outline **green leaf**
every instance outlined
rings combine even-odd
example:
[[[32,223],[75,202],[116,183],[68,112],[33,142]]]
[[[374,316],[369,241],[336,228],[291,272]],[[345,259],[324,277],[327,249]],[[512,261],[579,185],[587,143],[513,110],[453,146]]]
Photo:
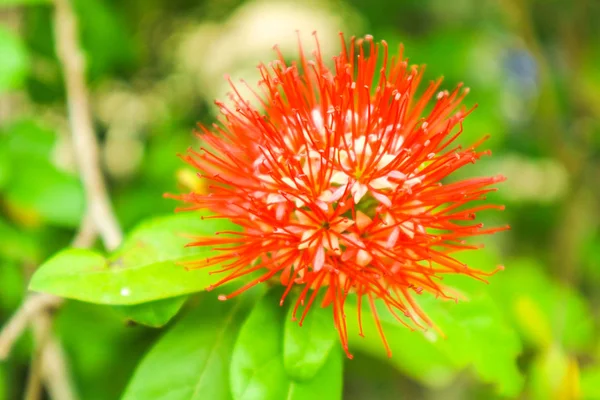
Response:
[[[415,298],[418,303],[443,333],[445,338],[433,329],[425,331],[411,331],[391,316],[382,304],[377,304],[378,315],[393,355],[390,362],[406,374],[428,386],[442,387],[450,383],[458,371],[471,366],[483,381],[495,384],[498,392],[503,395],[513,396],[519,393],[524,382],[515,362],[522,348],[518,335],[506,322],[492,300],[485,294],[480,293],[470,299],[456,303],[437,299],[430,295],[424,294]],[[383,359],[386,355],[383,344],[377,340],[379,336],[374,321],[368,322],[373,317],[366,305],[362,314],[367,318],[362,322],[366,339],[358,337],[358,324],[353,316],[357,314],[356,306],[349,304],[346,308],[350,349],[357,349]]]
[[[234,341],[246,311],[244,306],[248,304],[246,297],[222,302],[216,300],[214,295],[203,296],[203,302],[183,318],[157,342],[139,365],[123,396],[124,400],[150,399],[163,400],[197,400],[204,399],[225,400],[231,398],[229,387],[229,365]]]
[[[49,293],[59,296],[93,303],[119,305],[133,305],[182,295],[203,290],[216,280],[211,277],[206,269],[188,271],[182,266],[170,261],[161,262],[127,268],[109,264],[103,256],[90,250],[76,249],[67,249],[57,254],[41,266],[32,277],[29,288],[34,291]]]
[[[543,273],[544,267],[533,261],[524,259],[510,261],[508,269],[497,276],[490,288],[499,306],[501,306],[523,338],[529,343],[540,349],[544,349],[558,340],[567,350],[578,351],[585,351],[594,342],[594,332],[593,319],[588,305],[579,293],[572,289],[553,281]]]
[[[19,38],[11,32],[3,27],[0,27],[0,60],[3,60],[0,64],[0,93],[19,88],[23,84],[29,68],[29,60],[26,48]]]
[[[292,381],[289,384],[286,399],[293,400],[316,399],[320,398],[325,399],[338,400],[342,400],[343,384],[343,355],[340,347],[334,347],[329,353],[325,363],[312,380],[299,383]]]
[[[349,345],[351,353],[358,352],[355,362],[360,362],[360,353],[365,353],[383,360],[387,360],[395,367],[408,376],[429,387],[442,387],[448,385],[458,373],[459,367],[445,354],[428,337],[417,331],[412,331],[394,319],[384,307],[378,307],[379,319],[393,355],[391,359],[387,357],[386,349],[381,341],[370,311],[367,305],[363,303],[362,319],[364,338],[359,335],[360,330],[357,318],[358,310],[356,305],[348,302],[345,308]]]
[[[521,352],[521,343],[515,330],[507,324],[501,313],[488,295],[481,293],[474,296],[470,299],[456,303],[440,300],[430,296],[419,298],[419,303],[432,320],[438,325],[446,337],[441,337],[432,330],[427,333],[427,337],[456,365],[460,367],[472,366],[482,381],[495,384],[499,393],[506,396],[516,396],[521,392],[524,382],[516,362]]]
[[[209,237],[214,236],[216,232],[238,230],[237,226],[223,219],[203,218],[203,214],[195,213],[183,213],[153,218],[138,225],[126,238],[123,244],[115,253],[110,256],[110,262],[123,268],[137,267],[146,264],[178,259],[199,254],[207,254],[207,249],[199,247],[186,247],[187,244],[193,241],[192,237],[202,236]]]
[[[69,365],[73,373],[73,377],[77,383],[78,398],[88,400],[119,399],[137,365],[149,348],[149,339],[154,335],[145,328],[128,326],[115,318],[114,311],[109,307],[104,307],[93,304],[71,301],[65,303],[56,317],[55,324],[55,329],[65,347],[69,352]],[[13,382],[17,379],[15,375]]]
[[[115,309],[124,316],[126,320],[147,326],[157,328],[164,326],[177,314],[187,299],[187,296],[176,297],[129,306],[115,306]]]
[[[234,347],[230,370],[232,395],[235,400],[261,399],[265,400],[286,398],[286,384],[288,380],[285,372],[281,355],[282,351],[282,330],[285,313],[285,309],[279,305],[280,291],[271,291],[258,302],[241,328],[239,335]]]
[[[334,328],[332,312],[330,308],[312,307],[305,318],[302,326],[293,320],[293,306],[289,308],[284,329],[284,349],[283,353],[285,370],[292,379],[299,381],[311,380],[322,367],[326,361],[332,348],[337,341],[337,335]]]
[[[219,279],[219,276],[211,276],[210,269],[204,268],[188,270],[181,263],[185,261],[202,260],[213,255],[212,249],[204,247],[185,248],[184,245],[192,240],[183,235],[213,235],[217,231],[230,229],[232,224],[214,219],[200,219],[198,214],[189,213],[153,219],[140,225],[125,241],[122,247],[107,259],[99,254],[89,250],[70,249],[61,252],[42,265],[33,276],[30,285],[31,290],[53,294],[63,297],[101,304],[124,305],[132,305],[179,296],[204,290]]]
[[[261,299],[255,307],[241,329],[233,351],[230,374],[232,392],[234,400],[249,400],[258,399],[265,400],[322,398],[335,400],[341,398],[342,390],[342,361],[339,349],[330,352],[328,359],[312,380],[300,383],[292,380],[286,373],[283,363],[283,330],[285,311],[278,303],[282,293],[275,289]]]

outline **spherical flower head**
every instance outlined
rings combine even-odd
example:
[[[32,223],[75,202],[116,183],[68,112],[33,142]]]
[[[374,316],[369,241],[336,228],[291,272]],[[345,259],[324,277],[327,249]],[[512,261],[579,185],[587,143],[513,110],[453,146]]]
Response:
[[[375,44],[372,37],[351,41],[347,48],[342,35],[342,52],[331,60],[323,58],[316,40],[316,50],[307,58],[300,44],[299,62],[288,63],[276,47],[277,60],[258,67],[262,77],[252,103],[243,98],[232,83],[231,106],[218,102],[222,116],[221,124],[202,128],[200,134],[205,146],[198,151],[190,150],[184,159],[199,170],[199,176],[208,183],[208,193],[190,193],[177,196],[193,209],[209,209],[216,217],[230,220],[242,228],[240,232],[223,232],[211,238],[200,238],[191,245],[213,246],[219,254],[193,264],[198,267],[216,267],[223,276],[216,286],[244,276],[252,276],[242,288],[220,299],[227,299],[259,283],[278,281],[286,287],[281,303],[295,286],[300,288],[294,313],[302,306],[301,322],[321,292],[321,306],[332,308],[333,320],[345,352],[349,355],[344,305],[349,297],[356,297],[362,335],[361,304],[368,302],[385,346],[390,354],[374,303],[380,300],[397,319],[410,326],[434,326],[413,298],[426,291],[442,298],[452,298],[439,281],[444,274],[463,274],[482,280],[488,273],[472,269],[452,257],[458,251],[478,248],[464,241],[470,237],[494,232],[505,228],[483,229],[482,224],[473,222],[477,210],[502,207],[487,204],[470,205],[483,198],[502,177],[482,177],[447,183],[444,178],[489,152],[476,150],[483,140],[467,148],[453,144],[461,132],[463,119],[472,111],[459,106],[467,91],[459,86],[451,92],[438,90],[441,80],[429,84],[420,96],[416,93],[425,69],[409,65],[402,53],[390,58],[386,42]]]

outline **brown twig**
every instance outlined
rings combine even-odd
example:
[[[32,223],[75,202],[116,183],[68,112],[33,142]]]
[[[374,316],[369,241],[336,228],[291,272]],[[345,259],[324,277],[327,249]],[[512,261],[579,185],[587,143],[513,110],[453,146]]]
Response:
[[[66,87],[69,118],[76,158],[79,166],[80,175],[85,189],[88,211],[107,249],[111,250],[119,246],[122,240],[122,233],[112,208],[100,167],[98,146],[92,123],[87,86],[85,82],[85,59],[78,43],[77,25],[75,16],[69,0],[55,0],[55,13],[54,24],[57,55],[62,66]]]
[[[112,250],[119,246],[122,241],[122,233],[112,208],[100,166],[98,145],[93,128],[87,87],[85,81],[85,65],[84,56],[79,45],[76,18],[69,0],[54,0],[55,9],[54,20],[56,51],[62,67],[66,87],[69,119],[75,153],[86,197],[87,211],[72,242],[72,247],[92,247],[98,233],[107,250]],[[71,384],[64,355],[60,344],[53,334],[51,312],[62,303],[63,299],[48,294],[33,294],[26,299],[23,304],[0,333],[0,359],[5,358],[15,342],[29,324],[33,325],[36,348],[31,365],[25,399],[33,400],[41,398],[41,385],[44,381],[52,398],[59,400],[74,400],[76,396]]]
[[[41,372],[47,387],[49,394],[52,399],[63,400],[73,400],[77,399],[71,379],[69,372],[68,374],[69,369],[63,349],[59,341],[52,333],[45,342],[41,358]]]
[[[95,223],[89,213],[86,213],[83,218],[81,222],[77,232],[71,242],[71,247],[78,248],[87,248],[92,246],[96,240],[98,234],[97,229]]]
[[[34,317],[44,310],[49,310],[57,307],[61,304],[62,299],[58,297],[46,294],[31,294],[24,302],[5,326],[0,334],[0,360],[5,359],[8,355],[14,343],[20,336],[30,323]]]
[[[86,196],[87,212],[72,243],[73,247],[90,247],[95,240],[96,232],[100,235],[106,249],[112,250],[119,246],[122,241],[122,232],[113,211],[100,167],[98,146],[93,127],[89,103],[89,97],[85,80],[85,59],[79,45],[76,18],[69,0],[55,0],[54,20],[56,51],[61,64],[66,85],[68,111],[75,156],[78,163],[80,175]],[[33,323],[38,351],[35,355],[28,384],[27,394],[31,400],[39,398],[41,381],[36,375],[41,375],[53,398],[63,400],[71,400],[76,398],[70,379],[61,346],[52,333],[52,321],[47,309],[39,312]]]
[[[33,331],[36,345],[30,366],[28,379],[24,399],[27,400],[36,400],[41,398],[42,392],[43,362],[46,344],[51,338],[52,319],[50,315],[45,309],[36,314],[33,323]]]
[[[23,303],[11,318],[4,326],[0,334],[0,361],[7,358],[15,342],[30,324],[36,315],[43,311],[51,311],[58,308],[64,301],[62,298],[48,294],[40,293],[35,293],[28,296]],[[71,247],[76,247],[83,248],[92,246],[96,238],[97,234],[95,226],[91,218],[86,213],[77,232],[71,243]]]

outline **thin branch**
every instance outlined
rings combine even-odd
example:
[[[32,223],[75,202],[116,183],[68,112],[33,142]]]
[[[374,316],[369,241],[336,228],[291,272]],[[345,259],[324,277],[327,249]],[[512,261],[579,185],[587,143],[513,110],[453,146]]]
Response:
[[[46,344],[50,338],[52,326],[52,319],[50,315],[47,311],[40,311],[35,317],[33,325],[33,331],[36,345],[30,366],[29,371],[27,384],[24,399],[27,400],[39,400],[42,396],[43,361]]]
[[[107,249],[112,250],[119,246],[122,241],[122,233],[112,208],[100,168],[98,148],[91,117],[88,92],[85,80],[85,59],[78,43],[77,23],[69,0],[55,0],[55,13],[54,24],[57,55],[62,66],[66,86],[69,117],[75,153],[86,195],[88,210]]]
[[[5,360],[8,356],[14,344],[27,328],[37,315],[46,310],[53,310],[59,308],[65,300],[53,295],[41,293],[35,293],[28,296],[23,303],[11,318],[4,326],[0,333],[0,361]],[[71,243],[72,247],[84,248],[92,246],[97,236],[96,228],[89,214],[86,213],[77,232]]]
[[[71,247],[80,248],[87,248],[92,246],[96,240],[98,233],[95,223],[92,217],[89,212],[84,215],[83,219],[80,223],[78,230],[75,236],[71,242]]]
[[[60,400],[76,400],[77,396],[75,393],[64,351],[57,337],[51,333],[44,346],[41,358],[41,372],[49,392],[50,398]]]
[[[72,247],[91,247],[99,234],[107,250],[112,250],[119,246],[122,241],[122,232],[112,208],[100,166],[98,145],[94,131],[91,117],[88,92],[85,81],[85,65],[84,56],[79,45],[76,19],[69,0],[54,0],[55,9],[54,20],[56,51],[62,67],[66,88],[69,118],[75,154],[86,196],[87,209],[86,214],[72,243]],[[44,381],[52,398],[59,400],[70,400],[76,398],[69,376],[68,370],[62,348],[52,332],[52,323],[51,310],[58,307],[64,300],[54,296],[43,294],[35,294],[29,296],[0,334],[0,359],[7,356],[14,343],[30,323],[33,325],[36,348],[31,366],[26,395],[26,399],[40,399],[42,379]]]
[[[5,359],[8,355],[14,344],[36,315],[42,311],[56,308],[64,301],[60,298],[52,295],[44,294],[31,294],[24,302],[5,326],[0,333],[0,360]]]

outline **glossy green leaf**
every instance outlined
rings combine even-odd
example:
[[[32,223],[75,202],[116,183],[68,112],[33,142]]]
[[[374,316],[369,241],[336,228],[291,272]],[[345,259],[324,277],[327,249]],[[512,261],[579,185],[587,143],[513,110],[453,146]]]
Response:
[[[231,385],[234,400],[269,400],[290,399],[299,400],[313,398],[319,398],[335,400],[341,398],[342,390],[342,359],[339,349],[330,352],[328,359],[312,380],[306,381],[301,383],[293,381],[286,373],[283,363],[283,337],[285,310],[279,306],[280,292],[275,290],[265,296],[255,307],[242,327],[234,348],[231,366]]]
[[[280,292],[276,291],[271,291],[256,304],[241,329],[233,351],[230,374],[232,394],[235,400],[261,399],[265,400],[286,398],[286,383],[288,379],[283,368],[282,349],[282,338],[285,309],[279,305]]]
[[[284,349],[283,353],[285,370],[292,379],[299,381],[311,380],[322,367],[328,358],[330,351],[337,341],[337,334],[333,322],[333,316],[330,308],[322,308],[316,305],[310,309],[301,327],[297,321],[293,321],[293,305],[289,309],[284,328]]]
[[[234,341],[246,311],[245,307],[248,303],[248,298],[243,298],[222,302],[217,300],[214,295],[204,296],[202,302],[168,331],[151,349],[138,367],[123,396],[124,400],[150,399],[163,400],[198,400],[203,399],[226,400],[231,398],[229,387],[229,365]]]
[[[126,320],[132,322],[151,327],[158,328],[163,326],[169,322],[179,311],[187,299],[187,296],[176,297],[129,306],[115,306],[116,310],[125,317]]]
[[[185,261],[201,260],[214,254],[208,247],[183,247],[191,240],[188,235],[213,235],[216,231],[229,229],[230,224],[214,219],[201,219],[198,214],[189,213],[153,219],[142,224],[129,235],[121,248],[107,259],[97,253],[87,250],[69,249],[58,254],[42,265],[33,276],[30,285],[31,290],[50,293],[63,297],[102,304],[131,305],[169,298],[205,290],[209,286],[217,281],[221,277],[210,275],[210,269],[204,268],[188,270],[181,263]]]
[[[321,398],[325,399],[338,400],[342,400],[343,384],[343,361],[344,357],[340,347],[334,347],[331,350],[324,364],[312,380],[301,382],[290,381],[288,387],[286,399],[293,400],[316,399]]]
[[[5,28],[0,26],[0,60],[3,60],[0,63],[0,93],[13,89],[19,88],[23,83],[29,68],[29,59],[25,45],[21,42],[20,38]]]
[[[167,261],[132,267],[126,267],[110,265],[104,257],[99,254],[89,250],[75,249],[68,249],[59,253],[41,266],[32,277],[29,288],[34,291],[49,293],[59,296],[88,302],[117,305],[131,305],[178,296],[203,290],[216,280],[206,269],[186,270],[183,266],[171,261]]]

